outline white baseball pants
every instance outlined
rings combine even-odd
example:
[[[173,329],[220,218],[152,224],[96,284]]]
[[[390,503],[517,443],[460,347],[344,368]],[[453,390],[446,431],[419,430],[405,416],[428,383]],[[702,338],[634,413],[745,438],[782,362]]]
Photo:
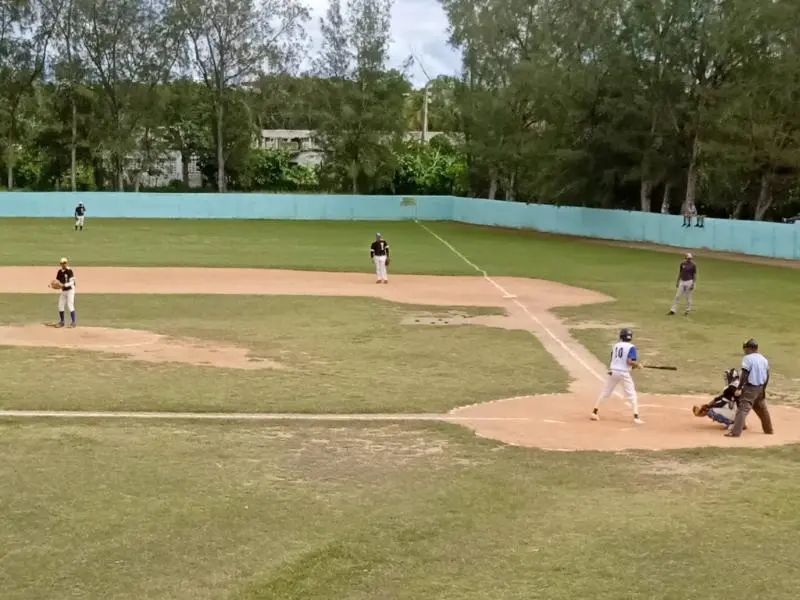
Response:
[[[386,264],[387,255],[379,256],[375,255],[374,259],[376,270],[377,279],[380,281],[386,281],[388,280]]]
[[[67,291],[62,290],[59,295],[58,306],[58,311],[62,312],[66,309],[71,312],[75,310],[74,303],[75,293],[75,289],[65,290]]]
[[[619,384],[621,383],[626,396],[632,406],[634,415],[638,414],[638,398],[633,379],[630,372],[620,371],[612,371],[608,376],[604,387],[597,401],[596,407],[609,398]]]
[[[78,226],[82,227],[84,224],[84,216],[77,216],[76,219],[75,225]]]
[[[686,296],[686,311],[689,312],[692,307],[692,297],[694,282],[692,281],[680,281],[678,285],[671,310],[673,313],[677,310],[681,297]]]

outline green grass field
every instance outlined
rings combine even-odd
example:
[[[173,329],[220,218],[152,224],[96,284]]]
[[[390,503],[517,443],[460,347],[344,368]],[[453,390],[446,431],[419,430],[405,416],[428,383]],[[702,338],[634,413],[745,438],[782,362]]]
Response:
[[[520,378],[532,361],[544,364],[549,356],[527,333],[472,326],[435,327],[403,325],[404,317],[432,309],[359,298],[151,295],[124,296],[81,295],[82,325],[148,330],[172,336],[229,342],[249,348],[256,356],[277,360],[289,368],[284,371],[263,370],[247,371],[188,365],[136,362],[79,350],[0,347],[0,355],[8,384],[2,400],[3,408],[32,409],[208,411],[313,413],[440,412],[462,405],[529,393],[532,386],[546,393],[566,390],[567,373],[559,366]],[[13,323],[33,323],[53,311],[53,298],[45,295],[0,296],[0,314],[14,315]],[[68,392],[54,395],[52,378],[41,376],[43,366],[56,373]],[[490,309],[459,308],[460,313],[477,315],[502,312]]]
[[[602,600],[795,599],[800,580],[794,559],[800,552],[797,467],[800,446],[755,450],[607,453],[551,453],[485,441],[456,426],[342,422],[334,424],[5,420],[0,423],[0,508],[0,588],[9,600],[168,598],[237,600],[392,599]],[[2,408],[310,412],[418,412],[526,393],[564,390],[567,376],[528,333],[469,326],[443,328],[402,326],[405,315],[430,309],[359,298],[82,295],[79,303],[87,324],[134,328],[243,344],[258,355],[287,362],[295,371],[230,371],[206,367],[139,363],[89,352],[0,347],[5,380],[0,402]],[[607,293],[615,302],[555,311],[575,328],[576,337],[603,360],[619,325],[633,325],[642,353],[679,367],[679,376],[655,373],[641,380],[640,390],[717,392],[721,369],[737,365],[743,339],[756,336],[774,368],[771,400],[797,404],[800,381],[795,375],[800,346],[793,311],[800,301],[800,275],[795,270],[709,258],[698,252],[699,277],[694,316],[666,317],[681,252],[668,253],[438,222],[428,226],[491,274],[550,279]],[[369,271],[368,245],[377,230],[393,245],[393,273],[475,274],[471,268],[415,223],[155,221],[89,220],[85,232],[73,233],[70,220],[0,220],[0,265],[54,265],[63,254],[71,258],[78,274],[85,265],[222,266]],[[0,323],[36,322],[52,308],[52,296],[0,295]],[[364,351],[387,348],[391,358],[377,369]]]

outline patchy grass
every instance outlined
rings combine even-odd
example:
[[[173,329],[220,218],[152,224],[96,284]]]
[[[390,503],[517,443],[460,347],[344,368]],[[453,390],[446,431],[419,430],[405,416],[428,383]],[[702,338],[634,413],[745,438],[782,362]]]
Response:
[[[450,223],[426,224],[492,275],[509,275],[554,280],[603,292],[618,300],[612,303],[557,310],[575,328],[574,335],[604,361],[617,326],[632,324],[645,359],[679,366],[679,373],[649,373],[640,379],[640,390],[655,392],[717,392],[722,369],[738,364],[742,340],[756,336],[773,367],[772,400],[795,404],[800,390],[796,356],[800,355],[800,323],[794,317],[794,307],[800,304],[800,279],[796,270],[716,258],[695,252],[700,276],[695,297],[696,312],[690,317],[667,317],[681,253],[626,248],[622,245],[540,235],[534,232],[501,230]],[[377,229],[386,235],[393,248],[393,272],[439,274],[471,274],[475,271],[414,222],[368,222],[129,220],[91,220],[83,234],[72,232],[70,219],[0,219],[0,264],[51,264],[65,253],[79,265],[197,265],[371,271],[367,247]],[[587,322],[599,323],[600,327],[586,327]]]
[[[373,271],[368,248],[379,230],[398,251],[392,262],[392,273],[416,272],[423,265],[425,272],[438,274],[471,273],[469,267],[413,222],[310,221],[143,219],[88,219],[84,232],[73,232],[71,219],[0,219],[0,265],[55,265],[61,256],[68,256],[75,266],[201,266],[256,268],[287,268],[329,271]]]
[[[155,295],[149,296],[83,295],[80,302],[81,325],[139,329],[170,335],[228,342],[247,347],[256,356],[279,361],[290,369],[248,371],[172,363],[153,364],[88,351],[0,346],[5,380],[1,406],[7,409],[42,409],[309,412],[315,413],[438,412],[467,404],[529,393],[564,391],[568,375],[527,332],[463,325],[440,327],[401,324],[407,315],[418,313],[420,307],[362,298]],[[35,322],[52,309],[52,300],[45,296],[0,295],[0,314],[13,316],[13,323]],[[501,313],[499,309],[458,308],[460,312],[471,315]]]
[[[0,424],[2,522],[0,528],[4,600],[168,598],[175,600],[307,600],[345,598],[476,600],[670,599],[745,600],[752,597],[793,600],[800,581],[794,562],[800,548],[800,537],[787,534],[800,528],[800,508],[790,500],[800,493],[795,473],[800,447],[753,451],[610,454],[598,453],[551,453],[507,447],[480,440],[455,427],[396,425],[228,424],[224,423],[25,422]],[[714,568],[720,556],[747,555],[747,569]],[[746,515],[739,523],[730,521],[734,509]]]
[[[645,361],[678,366],[678,373],[648,371],[637,378],[639,390],[660,393],[716,393],[721,386],[721,370],[740,365],[742,342],[752,336],[758,340],[772,367],[770,400],[799,406],[800,380],[797,358],[800,354],[800,321],[794,318],[795,307],[800,305],[800,274],[794,269],[705,257],[702,250],[694,252],[698,270],[698,285],[694,299],[696,311],[690,316],[666,316],[674,295],[678,266],[683,258],[679,249],[673,253],[541,235],[532,232],[497,230],[454,224],[436,224],[430,226],[468,258],[493,275],[507,275],[548,279],[595,290],[615,298],[616,302],[559,309],[554,311],[575,329],[571,333],[605,363],[609,348],[616,339],[618,327],[631,325]]]

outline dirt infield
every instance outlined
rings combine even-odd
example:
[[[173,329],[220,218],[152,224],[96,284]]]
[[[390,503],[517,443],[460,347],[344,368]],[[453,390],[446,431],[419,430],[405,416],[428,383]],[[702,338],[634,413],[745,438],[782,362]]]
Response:
[[[459,408],[446,415],[426,415],[470,427],[479,435],[512,444],[558,450],[593,450],[664,449],[708,446],[731,447],[758,447],[800,442],[800,411],[789,407],[771,406],[777,434],[767,436],[758,431],[757,419],[750,419],[750,428],[741,439],[723,438],[721,427],[692,415],[691,406],[707,397],[641,395],[640,406],[645,425],[633,426],[630,410],[621,398],[610,398],[598,423],[587,419],[605,374],[605,366],[572,337],[567,327],[548,310],[554,307],[611,301],[605,295],[548,281],[500,277],[491,282],[481,277],[393,276],[389,285],[376,285],[371,275],[273,270],[174,268],[88,268],[77,268],[78,294],[76,302],[80,307],[80,294],[250,294],[376,297],[396,302],[422,305],[503,307],[507,315],[468,319],[475,325],[530,331],[571,375],[569,393],[549,396],[535,395],[536,381],[531,381],[532,395]],[[111,352],[139,360],[166,360],[241,368],[281,368],[276,364],[263,364],[247,357],[246,350],[194,340],[174,341],[150,332],[122,332],[100,328],[51,329],[40,326],[0,327],[0,345],[54,346]],[[52,293],[46,286],[52,276],[52,267],[0,267],[0,293]],[[446,325],[450,323],[421,318],[409,325]],[[515,298],[506,298],[499,288],[510,292]]]
[[[171,362],[239,369],[285,369],[285,365],[266,359],[250,357],[247,349],[220,343],[212,343],[205,340],[183,339],[173,339],[148,331],[94,327],[71,329],[59,329],[37,325],[10,325],[0,327],[0,345],[35,347],[48,347],[85,350],[123,356],[136,360],[156,363]]]

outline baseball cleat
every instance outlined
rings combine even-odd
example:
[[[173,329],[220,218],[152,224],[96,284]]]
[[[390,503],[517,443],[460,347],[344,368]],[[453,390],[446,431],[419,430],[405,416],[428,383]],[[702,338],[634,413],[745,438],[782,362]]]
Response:
[[[634,418],[634,424],[639,425],[645,424],[644,423],[644,421],[639,418]]]
[[[599,415],[595,413],[592,413],[590,417],[591,420],[595,421],[599,421]]]
[[[666,314],[669,315],[674,315],[675,313],[675,311],[671,310]]]
[[[69,328],[74,328],[76,327],[76,323],[70,323],[69,326]]]
[[[56,327],[61,328],[65,327],[65,323],[61,322],[57,324]]]

